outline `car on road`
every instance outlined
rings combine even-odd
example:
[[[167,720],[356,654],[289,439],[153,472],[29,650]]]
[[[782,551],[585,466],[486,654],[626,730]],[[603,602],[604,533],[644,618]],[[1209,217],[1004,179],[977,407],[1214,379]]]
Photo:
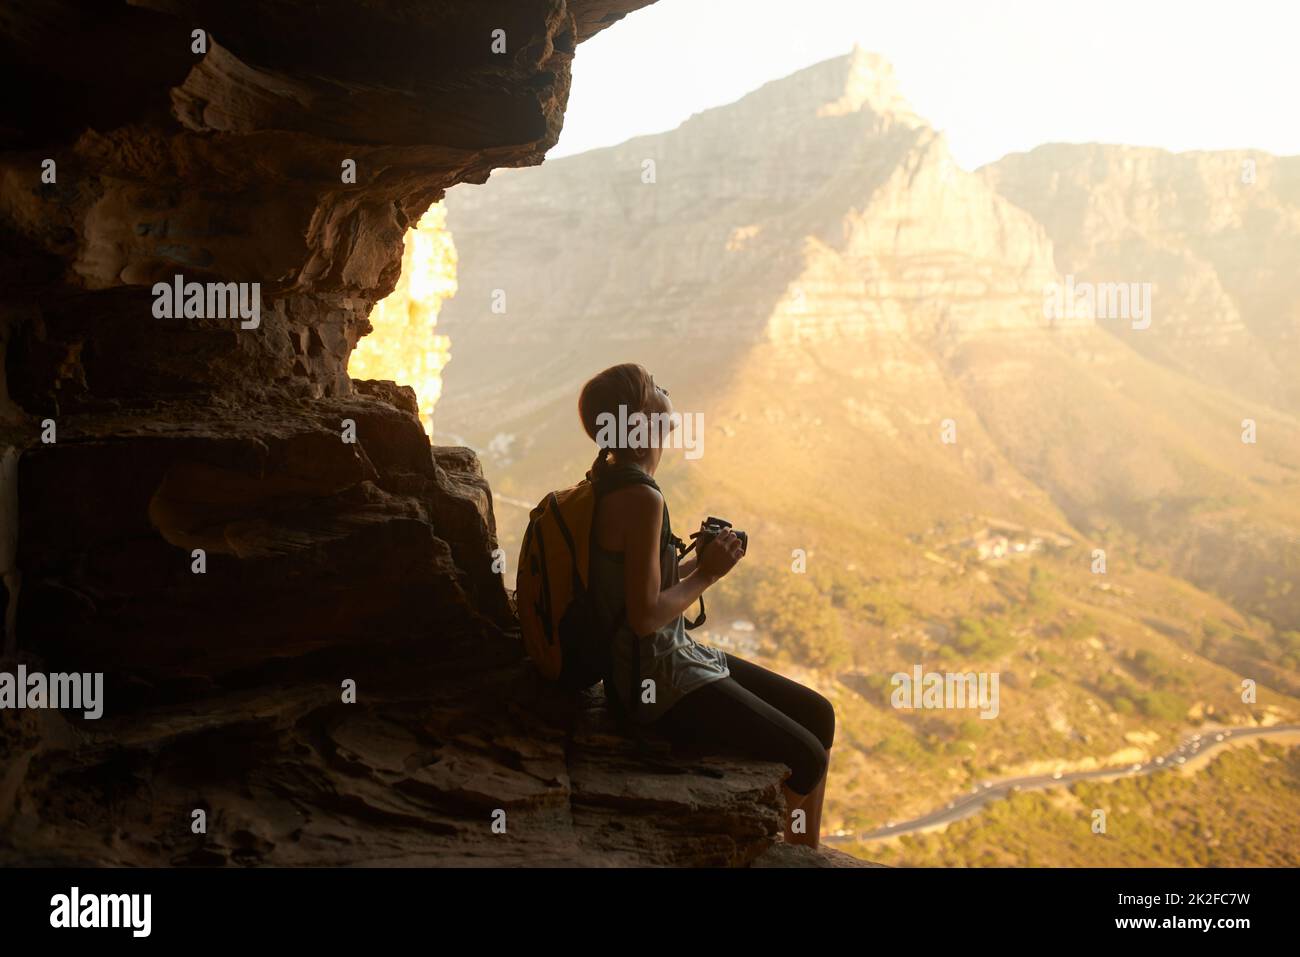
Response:
[[[1057,781],[1063,777],[1063,773],[1061,771],[1057,771],[1053,773],[1052,778]]]

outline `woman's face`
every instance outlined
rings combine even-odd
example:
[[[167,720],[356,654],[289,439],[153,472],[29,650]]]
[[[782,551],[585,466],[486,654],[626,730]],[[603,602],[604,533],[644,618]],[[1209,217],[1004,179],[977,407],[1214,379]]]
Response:
[[[673,406],[668,391],[656,383],[652,376],[652,382],[655,392],[655,400],[660,404],[653,411],[670,415],[673,410]],[[666,430],[662,433],[665,437],[669,434],[671,430]]]
[[[651,408],[646,411],[651,415],[660,414],[664,416],[658,420],[657,442],[647,449],[643,463],[652,473],[661,460],[664,447],[668,444],[667,440],[675,427],[675,423],[669,419],[674,408],[667,390],[655,383],[652,376],[654,391]]]

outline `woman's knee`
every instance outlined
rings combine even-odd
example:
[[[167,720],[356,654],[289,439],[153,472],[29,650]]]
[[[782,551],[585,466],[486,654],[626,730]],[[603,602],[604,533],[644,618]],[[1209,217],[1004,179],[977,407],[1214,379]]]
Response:
[[[830,701],[821,694],[810,689],[809,720],[809,729],[817,738],[824,749],[828,750],[833,746],[836,726],[836,719],[834,707]]]
[[[799,755],[789,762],[792,773],[786,783],[789,788],[799,794],[809,794],[825,776],[829,766],[829,755],[826,749],[809,742],[809,746],[802,749]]]

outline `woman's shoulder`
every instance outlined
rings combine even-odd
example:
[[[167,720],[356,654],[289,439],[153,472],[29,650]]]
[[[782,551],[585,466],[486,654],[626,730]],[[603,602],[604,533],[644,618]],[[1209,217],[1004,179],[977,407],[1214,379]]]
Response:
[[[657,488],[638,484],[619,488],[606,493],[603,497],[607,507],[617,512],[622,517],[630,521],[643,521],[648,523],[658,519],[661,511],[666,507],[661,493]]]
[[[656,485],[636,483],[614,488],[604,493],[603,498],[612,500],[616,498],[626,501],[657,502],[662,503],[664,500],[661,492]]]

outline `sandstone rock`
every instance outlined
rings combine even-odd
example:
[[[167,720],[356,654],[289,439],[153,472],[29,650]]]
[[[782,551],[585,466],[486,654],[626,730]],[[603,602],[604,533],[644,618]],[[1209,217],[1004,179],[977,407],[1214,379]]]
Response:
[[[815,849],[782,843],[776,843],[753,862],[752,867],[768,868],[772,867],[793,868],[852,868],[885,866],[865,861],[829,847],[822,847]]]
[[[3,858],[10,863],[181,864],[585,865],[744,865],[771,847],[780,830],[782,767],[747,761],[674,754],[663,741],[638,748],[609,726],[598,697],[580,707],[542,687],[508,641],[457,668],[433,657],[427,640],[388,650],[391,660],[360,664],[326,656],[258,673],[255,687],[139,711],[127,717],[83,724],[74,734],[58,714],[25,712],[29,730],[5,745],[18,758],[0,785]],[[365,704],[344,705],[326,674],[346,667]],[[209,833],[192,835],[188,824],[196,808],[208,814]],[[505,811],[506,834],[492,833],[493,812]]]

